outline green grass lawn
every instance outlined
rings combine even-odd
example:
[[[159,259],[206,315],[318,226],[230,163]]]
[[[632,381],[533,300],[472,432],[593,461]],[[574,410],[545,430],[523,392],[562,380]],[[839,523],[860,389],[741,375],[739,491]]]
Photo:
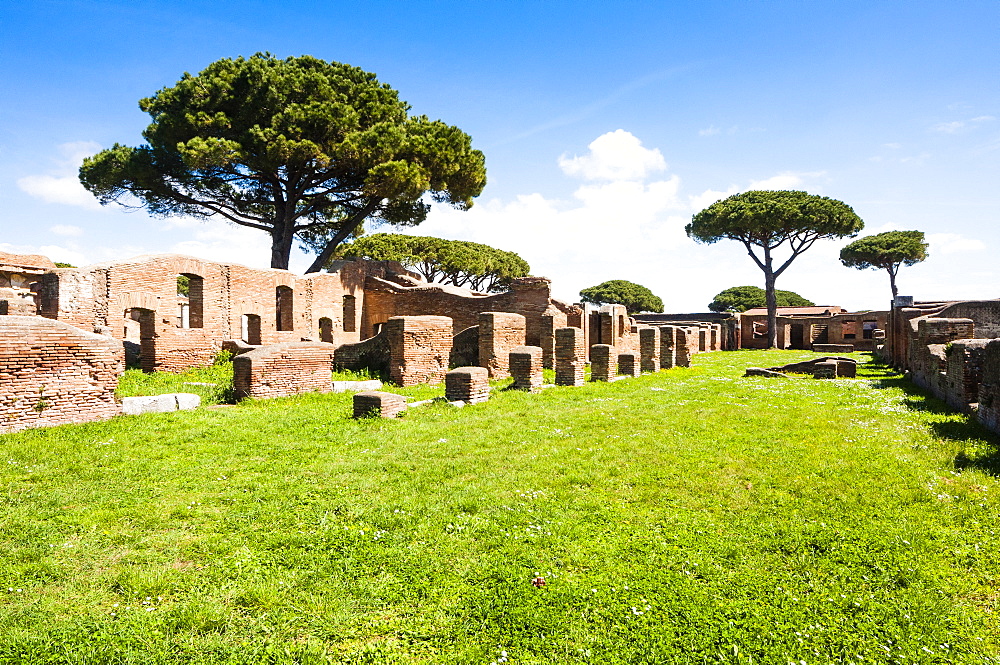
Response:
[[[998,441],[880,366],[866,366],[859,380],[741,378],[744,367],[779,365],[814,353],[745,351],[698,354],[694,366],[612,383],[548,389],[536,395],[499,391],[490,402],[460,409],[433,403],[395,420],[351,420],[351,395],[313,395],[188,412],[152,414],[1,436],[3,501],[0,511],[0,663],[774,663],[1000,663],[996,610],[1000,571]],[[420,399],[441,392],[427,387],[409,392]]]

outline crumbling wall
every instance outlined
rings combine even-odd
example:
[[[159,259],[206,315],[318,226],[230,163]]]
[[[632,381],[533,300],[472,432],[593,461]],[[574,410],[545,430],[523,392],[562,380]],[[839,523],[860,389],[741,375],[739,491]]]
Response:
[[[301,342],[267,345],[233,358],[234,380],[234,394],[239,399],[248,397],[259,398],[275,398],[310,392],[330,392],[332,388],[331,371],[336,348],[334,344]]]
[[[981,366],[982,380],[978,390],[978,406],[977,417],[983,425],[994,432],[1000,433],[1000,339],[992,339],[984,346]]]
[[[410,386],[423,383],[435,384],[444,381],[447,372],[453,338],[451,318],[442,316],[397,316],[389,319],[385,325],[390,351],[389,379],[402,386]]]
[[[479,366],[480,351],[479,347],[480,341],[480,330],[479,326],[472,326],[456,334],[453,339],[452,349],[450,355],[449,366],[453,368],[458,367]]]
[[[120,376],[124,369],[124,356],[120,343],[108,337],[80,330],[70,325],[34,316],[2,316],[0,320],[0,432],[20,431],[27,428],[84,422],[109,418],[120,412],[114,394]]]

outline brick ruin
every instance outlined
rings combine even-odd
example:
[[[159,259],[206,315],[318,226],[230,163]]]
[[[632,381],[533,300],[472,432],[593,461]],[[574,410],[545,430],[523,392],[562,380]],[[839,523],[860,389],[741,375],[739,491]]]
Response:
[[[114,395],[124,365],[124,356],[121,343],[112,338],[81,330],[65,323],[32,316],[7,315],[0,318],[0,433],[17,431],[31,427],[49,426],[109,418],[121,412]]]
[[[982,424],[993,431],[1000,433],[1000,300],[901,303],[889,312],[887,334],[878,352],[889,364],[907,373],[911,380],[954,408],[975,415]]]
[[[56,265],[46,257],[39,255],[25,255],[0,252],[0,315],[20,315],[31,316],[36,314],[37,306],[32,288],[47,271],[56,269]]]

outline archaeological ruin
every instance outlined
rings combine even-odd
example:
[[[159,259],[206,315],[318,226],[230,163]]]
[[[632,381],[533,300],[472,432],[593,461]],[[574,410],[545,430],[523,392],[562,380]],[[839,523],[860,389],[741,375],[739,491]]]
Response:
[[[488,294],[427,282],[397,263],[359,260],[335,262],[329,271],[302,276],[284,270],[260,269],[178,255],[150,255],[78,268],[60,268],[43,256],[0,254],[0,432],[107,418],[122,412],[114,393],[125,366],[173,372],[211,364],[224,349],[234,355],[234,397],[266,398],[332,390],[331,369],[367,370],[402,386],[444,382],[454,403],[484,401],[490,393],[486,379],[514,378],[512,388],[531,391],[541,388],[543,369],[555,370],[555,385],[582,385],[589,363],[592,380],[603,381],[690,365],[695,353],[767,346],[767,312],[629,315],[623,305],[568,304],[552,298],[550,281],[540,276],[515,279],[507,292]],[[1000,301],[915,302],[901,297],[890,311],[848,312],[839,307],[778,308],[778,347],[833,353],[872,351],[955,408],[974,414],[987,427],[1000,432]],[[357,412],[395,416],[407,406],[389,393],[370,392],[358,397]],[[836,357],[811,361],[808,373],[836,378],[853,376],[853,363]]]

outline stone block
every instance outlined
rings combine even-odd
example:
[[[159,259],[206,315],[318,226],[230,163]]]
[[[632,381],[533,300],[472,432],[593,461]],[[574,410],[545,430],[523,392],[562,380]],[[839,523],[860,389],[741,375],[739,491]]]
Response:
[[[481,367],[462,367],[451,370],[446,374],[445,387],[445,399],[450,402],[461,401],[468,403],[482,402],[489,399],[489,374],[487,368]]]
[[[639,376],[641,372],[640,359],[639,355],[633,352],[626,352],[617,355],[618,374],[625,376]]]
[[[849,360],[840,360],[835,361],[837,366],[836,375],[840,378],[856,378],[857,374],[857,363]]]
[[[198,394],[182,393],[176,393],[175,396],[177,403],[177,410],[192,410],[198,408],[201,403],[201,398]]]
[[[813,377],[817,379],[837,378],[838,361],[823,361],[815,364],[814,368]]]
[[[160,413],[194,409],[200,406],[201,399],[199,395],[186,393],[172,393],[150,396],[126,397],[122,399],[122,413],[126,415],[137,415],[147,413]]]
[[[353,398],[353,414],[355,418],[370,417],[395,418],[406,409],[406,401],[403,396],[391,393],[376,391],[366,391],[355,394]]]

